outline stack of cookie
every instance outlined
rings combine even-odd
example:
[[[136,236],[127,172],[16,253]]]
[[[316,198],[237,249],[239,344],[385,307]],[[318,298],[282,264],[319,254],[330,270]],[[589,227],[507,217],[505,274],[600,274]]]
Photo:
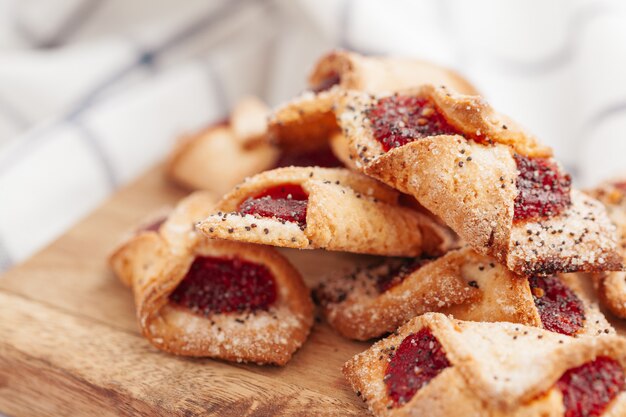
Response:
[[[141,329],[152,344],[169,353],[284,365],[305,341],[313,322],[313,302],[298,271],[273,247],[328,250],[377,255],[376,261],[329,275],[315,286],[312,295],[329,324],[345,337],[364,341],[389,335],[349,361],[342,371],[375,416],[620,416],[626,414],[626,347],[585,290],[588,279],[595,283],[601,300],[617,315],[626,318],[626,286],[623,269],[626,234],[626,185],[616,182],[587,193],[575,189],[550,149],[514,122],[491,108],[469,83],[451,71],[420,61],[363,57],[349,52],[334,52],[320,59],[309,80],[310,90],[272,112],[253,99],[242,102],[227,121],[181,142],[168,164],[168,174],[180,184],[202,189],[134,231],[112,255],[111,264],[122,280],[133,288]]]

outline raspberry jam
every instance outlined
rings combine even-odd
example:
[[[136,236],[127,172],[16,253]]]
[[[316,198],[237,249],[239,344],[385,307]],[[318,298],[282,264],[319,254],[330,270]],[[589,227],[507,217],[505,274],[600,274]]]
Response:
[[[390,263],[387,274],[377,276],[377,287],[379,292],[382,293],[400,284],[407,276],[416,271],[432,260],[425,258],[404,258],[396,264]]]
[[[328,90],[332,87],[339,84],[341,82],[341,78],[337,72],[330,72],[332,73],[326,74],[325,78],[316,85],[311,88],[313,92],[318,93]]]
[[[583,327],[585,319],[584,306],[582,302],[572,290],[564,284],[561,280],[554,276],[539,277],[534,276],[529,278],[529,282],[533,296],[534,302],[538,309],[543,326],[547,330],[567,335],[572,335],[578,332]]]
[[[569,370],[557,381],[556,386],[562,392],[565,411],[564,417],[592,417],[601,416],[609,403],[625,389],[625,375],[622,366],[614,359],[606,357],[600,357],[595,360]]]
[[[196,313],[207,315],[214,313],[221,313],[266,310],[276,301],[277,293],[275,281],[271,272],[263,265],[236,258],[197,257],[184,278],[170,296],[170,301],[176,304],[189,309]]]
[[[374,136],[382,145],[386,153],[391,149],[405,145],[418,139],[431,136],[460,134],[459,130],[450,125],[436,107],[434,103],[429,99],[410,96],[394,95],[378,100],[376,105],[366,111],[366,115],[371,122]]]
[[[303,152],[282,152],[274,168],[277,168],[290,166],[305,167],[314,166],[330,168],[340,167],[344,167],[343,163],[336,158],[330,147],[325,147],[320,149]]]
[[[387,389],[387,393],[392,400],[395,406],[400,406],[410,401],[417,391],[427,384],[447,367],[451,366],[446,357],[444,349],[428,328],[424,328],[419,331],[406,337],[397,348],[387,367],[384,379]]]
[[[557,215],[570,206],[571,202],[570,194],[571,188],[571,179],[569,175],[562,173],[555,162],[546,158],[530,158],[516,153],[514,156],[519,173],[516,183],[518,194],[514,202],[514,220],[524,220],[536,217],[548,217]]]
[[[284,184],[267,189],[256,195],[245,200],[239,207],[239,212],[243,214],[249,214],[264,217],[276,218],[284,221],[296,223],[302,228],[306,226],[306,220],[308,196],[304,191],[301,186],[294,184]]]

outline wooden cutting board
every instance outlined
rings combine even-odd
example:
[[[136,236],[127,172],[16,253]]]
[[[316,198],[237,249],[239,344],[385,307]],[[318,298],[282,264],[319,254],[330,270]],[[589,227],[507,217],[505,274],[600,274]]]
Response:
[[[0,411],[12,417],[81,415],[114,416],[193,416],[200,415],[223,416],[354,416],[366,414],[365,408],[345,382],[340,371],[342,364],[353,355],[366,349],[369,344],[352,342],[338,336],[325,324],[317,323],[306,344],[284,368],[234,364],[215,360],[176,357],[158,351],[139,335],[130,291],[120,283],[107,267],[106,257],[121,235],[147,213],[176,201],[185,194],[164,180],[160,168],[156,168],[123,190],[47,248],[0,278]],[[311,251],[285,251],[311,284],[324,271],[354,262],[355,256]]]
[[[341,365],[353,355],[368,348],[368,344],[349,341],[337,335],[325,323],[316,323],[307,343],[284,368],[234,364],[215,360],[182,358],[159,352],[138,334],[130,291],[119,283],[107,267],[106,258],[120,236],[151,211],[176,202],[184,193],[164,180],[161,169],[157,167],[118,194],[47,248],[0,278],[0,411],[11,416],[161,416],[350,416],[368,415],[365,407],[347,385],[340,372]],[[329,252],[284,250],[311,285],[326,271],[361,261],[362,257]],[[612,320],[614,324],[624,333],[622,323]]]

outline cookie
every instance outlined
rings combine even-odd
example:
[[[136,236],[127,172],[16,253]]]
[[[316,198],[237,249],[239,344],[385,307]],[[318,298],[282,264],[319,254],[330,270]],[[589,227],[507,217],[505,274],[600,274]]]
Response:
[[[274,110],[270,115],[268,132],[272,141],[285,149],[289,149],[293,152],[332,152],[343,165],[352,167],[345,144],[335,118],[333,111],[337,96],[346,90],[357,90],[372,93],[392,92],[427,83],[442,84],[467,94],[477,94],[476,88],[454,71],[428,62],[414,59],[403,59],[384,57],[372,57],[346,51],[334,51],[323,56],[316,64],[309,78],[309,89],[298,97]],[[321,165],[328,167],[332,165]]]
[[[626,340],[616,336],[597,338],[574,338],[531,327],[509,323],[480,323],[455,320],[438,313],[428,313],[410,321],[391,336],[376,343],[371,348],[349,360],[342,370],[355,391],[376,417],[423,416],[465,417],[470,416],[585,416],[592,415],[617,416],[626,412],[625,376],[626,356]]]
[[[194,231],[194,223],[214,208],[205,194],[199,193],[184,199],[164,222],[151,230],[142,230],[115,251],[109,260],[113,270],[133,289],[139,325],[144,336],[158,349],[178,355],[217,358],[232,361],[284,365],[307,338],[313,322],[313,307],[309,292],[297,270],[273,248],[255,245],[209,239]]]
[[[459,95],[444,88],[426,85],[420,88],[389,96],[376,97],[362,92],[345,92],[337,111],[337,118],[348,141],[354,164],[360,171],[414,197],[425,207],[439,217],[476,251],[493,257],[516,273],[526,275],[582,271],[589,272],[621,269],[622,263],[617,247],[615,228],[611,223],[603,206],[596,200],[571,187],[570,177],[551,156],[551,151],[509,119],[497,113],[480,97]]]
[[[198,224],[197,229],[209,237],[237,241],[303,249],[320,249],[392,256],[415,256],[441,253],[456,245],[456,240],[450,231],[425,214],[399,204],[399,193],[384,185],[363,175],[344,169],[290,167],[268,171],[248,179],[223,198],[217,205],[217,213],[209,216]]]
[[[336,85],[343,89],[364,91],[372,93],[392,92],[427,83],[438,85],[445,85],[464,94],[478,94],[477,89],[467,80],[453,70],[425,61],[409,58],[397,58],[377,56],[365,56],[354,52],[338,50],[329,53],[320,58],[313,69],[309,77],[309,87],[314,92],[325,91]]]
[[[253,98],[248,98],[241,101],[236,105],[230,118],[222,122],[210,126],[196,133],[181,137],[166,162],[166,175],[176,183],[190,190],[207,190],[221,196],[247,177],[275,166],[280,156],[279,150],[268,142],[267,133],[267,116],[268,110],[263,103]]]
[[[324,278],[313,293],[328,323],[344,336],[352,339],[365,340],[380,336],[393,331],[415,316],[429,312],[441,312],[462,320],[493,322],[509,322],[544,328],[562,334],[582,336],[596,336],[616,333],[583,289],[579,277],[571,275],[526,278],[514,274],[491,258],[477,253],[468,248],[451,251],[442,257],[389,258],[370,266],[360,267],[347,273],[339,271]]]

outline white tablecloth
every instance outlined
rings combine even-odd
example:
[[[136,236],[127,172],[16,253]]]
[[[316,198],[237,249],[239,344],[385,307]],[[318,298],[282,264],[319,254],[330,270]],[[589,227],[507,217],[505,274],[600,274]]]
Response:
[[[626,2],[594,0],[479,0],[378,1],[374,0],[190,0],[182,1],[166,0],[0,0],[0,270],[31,255],[101,203],[110,193],[165,156],[175,137],[224,116],[238,97],[253,92],[274,105],[302,90],[307,71],[318,56],[333,47],[349,48],[363,53],[405,55],[429,59],[457,69],[473,81],[498,109],[511,115],[551,145],[579,184],[588,185],[625,169],[621,156],[626,148]]]

